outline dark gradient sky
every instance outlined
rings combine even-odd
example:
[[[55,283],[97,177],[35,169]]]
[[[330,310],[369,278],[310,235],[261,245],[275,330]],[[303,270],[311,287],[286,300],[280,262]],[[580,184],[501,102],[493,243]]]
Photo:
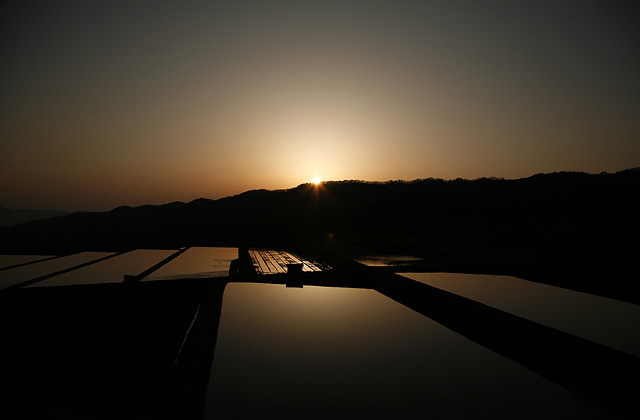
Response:
[[[0,3],[0,205],[15,208],[45,208],[107,210],[119,205],[155,204],[201,197],[217,198],[256,188],[290,188],[313,178],[374,180],[495,176],[515,179],[537,173],[567,170],[612,172],[640,165],[640,40],[634,1],[257,1],[22,1]]]

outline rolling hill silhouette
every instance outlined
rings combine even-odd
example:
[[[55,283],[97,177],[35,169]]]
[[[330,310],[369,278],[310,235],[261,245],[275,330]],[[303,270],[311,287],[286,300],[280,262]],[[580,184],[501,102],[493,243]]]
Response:
[[[0,252],[58,254],[85,251],[118,251],[137,248],[174,248],[185,246],[288,244],[300,241],[329,245],[343,253],[399,253],[423,257],[434,271],[492,272],[550,279],[586,283],[607,283],[612,292],[628,297],[634,258],[638,255],[640,167],[615,173],[590,174],[578,172],[558,172],[514,180],[490,178],[445,180],[431,179],[377,183],[358,181],[326,182],[319,186],[304,184],[288,190],[256,190],[217,200],[199,199],[187,203],[177,202],[157,206],[119,207],[107,212],[77,213],[6,227],[0,235]]]
[[[0,226],[9,226],[27,222],[31,220],[44,219],[69,214],[65,211],[55,210],[42,210],[20,209],[11,209],[1,206],[0,207]]]

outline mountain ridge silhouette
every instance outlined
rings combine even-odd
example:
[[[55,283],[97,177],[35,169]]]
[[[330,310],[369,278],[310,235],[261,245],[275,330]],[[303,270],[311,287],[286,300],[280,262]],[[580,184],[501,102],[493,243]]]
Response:
[[[589,228],[597,237],[596,242],[611,233],[613,239],[627,228],[638,232],[636,199],[640,193],[640,167],[615,173],[590,174],[579,172],[559,172],[512,180],[493,178],[443,180],[431,178],[408,181],[369,182],[363,181],[329,181],[317,186],[308,183],[284,190],[254,190],[215,200],[200,198],[186,203],[178,201],[161,205],[121,206],[107,212],[91,212],[73,213],[42,220],[35,220],[5,228],[0,239],[0,251],[7,253],[45,251],[69,252],[81,250],[118,250],[143,247],[174,247],[190,244],[263,242],[287,240],[323,240],[329,237],[367,239],[396,236],[420,237],[435,235],[448,242],[455,236],[472,237],[471,233],[485,233],[490,241],[509,239],[518,242],[518,231],[529,239],[536,237],[557,237],[559,232],[571,232],[591,242],[580,230]]]
[[[20,224],[33,220],[44,219],[69,214],[69,212],[60,210],[53,210],[47,209],[43,210],[33,209],[13,209],[2,206],[0,206],[0,226],[5,227]]]
[[[119,251],[144,248],[176,249],[185,246],[294,246],[314,244],[348,256],[367,254],[395,254],[416,256],[425,260],[420,270],[506,274],[640,302],[640,293],[633,291],[640,232],[640,167],[614,173],[557,172],[513,180],[490,178],[445,180],[432,178],[410,181],[367,182],[363,181],[328,181],[320,185],[304,184],[285,190],[253,190],[217,200],[202,198],[191,201],[134,207],[122,206],[107,212],[86,212],[33,221],[0,229],[0,253],[57,255],[86,251]]]

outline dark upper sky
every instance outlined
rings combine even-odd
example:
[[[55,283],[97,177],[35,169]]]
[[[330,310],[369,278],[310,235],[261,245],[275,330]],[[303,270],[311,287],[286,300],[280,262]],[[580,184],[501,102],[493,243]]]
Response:
[[[313,178],[374,180],[498,176],[510,179],[559,170],[615,171],[640,165],[640,48],[635,1],[306,1],[60,1],[18,1],[0,2],[0,206],[102,210],[117,206],[219,197],[257,188],[288,188]]]

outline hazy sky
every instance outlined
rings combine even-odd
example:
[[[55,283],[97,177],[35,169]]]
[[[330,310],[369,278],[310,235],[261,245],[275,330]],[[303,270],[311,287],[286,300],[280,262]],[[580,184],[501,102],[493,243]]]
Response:
[[[541,172],[563,171],[612,172],[640,165],[640,39],[634,1],[601,0],[407,1],[282,1],[254,0],[212,1],[20,0],[0,2],[0,205],[13,208],[54,208],[70,210],[107,210],[120,205],[158,204],[201,197],[218,198],[251,189],[290,188],[313,178],[378,180],[428,178],[524,177]]]

